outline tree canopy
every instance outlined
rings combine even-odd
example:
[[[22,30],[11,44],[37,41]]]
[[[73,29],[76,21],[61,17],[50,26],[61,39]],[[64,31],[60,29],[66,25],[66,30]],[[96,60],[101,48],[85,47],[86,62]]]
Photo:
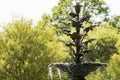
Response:
[[[62,34],[60,28],[64,28],[71,29],[70,19],[71,17],[69,14],[70,10],[74,13],[72,0],[59,0],[58,5],[54,7],[51,14],[47,14],[43,15],[41,20],[35,25],[32,24],[32,20],[27,20],[23,18],[19,20],[14,20],[11,22],[3,26],[3,31],[0,32],[0,80],[46,80],[47,78],[48,70],[48,66],[50,63],[67,61],[67,62],[71,61],[71,59],[67,51],[64,50],[68,49],[58,41],[64,39],[69,41],[69,37],[68,39],[63,33]],[[86,56],[84,59],[85,62],[105,62],[109,65],[105,68],[103,68],[96,70],[98,71],[92,72],[89,76],[88,74],[87,80],[119,80],[120,78],[120,69],[119,71],[120,63],[120,41],[119,37],[120,35],[119,31],[120,23],[119,25],[120,17],[115,15],[112,19],[108,18],[109,8],[108,8],[103,0],[80,0],[80,3],[83,5],[81,13],[83,15],[91,15],[87,22],[83,23],[86,27],[90,25],[92,24],[90,23],[98,24],[95,29],[94,29],[88,33],[87,37],[85,39],[87,40],[91,38],[95,38],[96,40],[89,44],[88,48],[91,50]],[[104,18],[99,21],[98,21],[100,16],[100,18]],[[98,17],[97,19],[96,21],[96,17]]]
[[[0,66],[0,79],[5,80],[37,80],[45,79],[47,76],[47,68],[50,63],[61,60],[66,57],[64,53],[64,55],[60,53],[64,50],[58,47],[63,47],[62,45],[58,43],[56,35],[54,29],[50,27],[42,26],[38,25],[35,27],[32,26],[32,22],[28,20],[20,19],[22,20],[16,20],[9,24],[5,25],[4,30],[0,35],[0,41],[1,39],[0,47],[1,51],[0,52],[1,57],[0,60],[1,65]]]

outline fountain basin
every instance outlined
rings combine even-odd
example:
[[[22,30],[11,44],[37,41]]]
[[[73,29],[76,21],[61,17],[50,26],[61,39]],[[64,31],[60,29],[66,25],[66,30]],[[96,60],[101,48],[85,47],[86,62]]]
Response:
[[[79,78],[84,78],[86,76],[91,72],[97,69],[98,67],[107,66],[105,63],[78,63],[80,64],[76,63],[52,63],[54,64],[50,64],[49,67],[52,67],[53,66],[67,73],[71,78],[71,80],[83,80],[81,79]]]

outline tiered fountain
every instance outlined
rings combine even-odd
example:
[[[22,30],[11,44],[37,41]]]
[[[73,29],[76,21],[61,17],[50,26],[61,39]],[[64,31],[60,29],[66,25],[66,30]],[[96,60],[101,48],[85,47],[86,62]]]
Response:
[[[102,63],[85,63],[82,61],[86,53],[89,53],[90,50],[87,49],[88,45],[88,43],[89,43],[95,40],[96,39],[90,39],[86,41],[84,39],[87,35],[87,34],[91,29],[92,31],[94,27],[93,25],[89,27],[85,28],[84,29],[83,22],[86,21],[88,18],[89,20],[90,15],[82,15],[84,16],[80,17],[81,5],[79,3],[75,3],[77,4],[73,7],[75,7],[75,11],[76,13],[71,12],[70,15],[72,17],[71,21],[72,25],[75,29],[75,32],[71,33],[71,31],[67,29],[64,29],[63,32],[68,36],[71,38],[71,42],[66,42],[62,40],[60,41],[63,42],[68,48],[69,46],[70,51],[70,55],[74,58],[74,62],[70,63],[53,63],[49,65],[49,69],[50,79],[52,80],[52,68],[53,66],[57,68],[59,76],[59,79],[61,80],[61,76],[60,71],[61,70],[67,73],[68,75],[71,79],[72,80],[85,80],[85,76],[86,76],[91,72],[95,70],[99,67],[106,66],[106,64]],[[79,33],[82,31],[83,31],[83,33]]]

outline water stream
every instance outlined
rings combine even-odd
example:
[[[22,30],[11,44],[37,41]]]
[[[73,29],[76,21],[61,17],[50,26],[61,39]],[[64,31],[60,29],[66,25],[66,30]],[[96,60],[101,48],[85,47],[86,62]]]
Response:
[[[48,76],[48,80],[53,80],[52,71],[52,67],[47,68],[49,69],[48,72],[49,70]]]
[[[55,65],[51,64],[50,64],[48,68],[49,70],[48,76],[48,80],[53,80],[52,69],[52,67]],[[56,68],[59,79],[60,80],[62,80],[61,72],[59,68]]]
[[[60,69],[56,68],[58,73],[59,79],[60,80],[62,80],[61,72]]]

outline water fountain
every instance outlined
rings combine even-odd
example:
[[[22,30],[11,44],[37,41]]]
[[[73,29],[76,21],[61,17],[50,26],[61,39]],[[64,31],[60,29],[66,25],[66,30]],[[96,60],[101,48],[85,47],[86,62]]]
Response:
[[[69,47],[70,51],[70,55],[74,58],[74,62],[72,63],[53,63],[48,66],[49,68],[49,72],[50,80],[52,80],[52,67],[56,67],[58,72],[59,78],[59,80],[63,80],[62,79],[60,71],[61,70],[67,73],[68,75],[71,79],[72,80],[85,80],[85,76],[86,76],[91,72],[95,70],[99,67],[106,66],[106,64],[104,63],[87,63],[83,62],[83,59],[86,53],[88,53],[90,50],[87,49],[88,45],[88,43],[89,43],[95,40],[96,39],[90,39],[85,41],[84,39],[87,35],[87,34],[91,29],[92,31],[95,26],[92,25],[92,26],[84,28],[83,26],[83,22],[87,20],[88,18],[89,20],[90,15],[84,15],[81,17],[80,18],[81,5],[77,2],[75,6],[73,7],[75,7],[75,11],[76,13],[71,12],[70,15],[72,17],[71,21],[72,25],[75,29],[75,32],[71,33],[70,33],[71,31],[67,29],[64,29],[63,32],[68,36],[71,38],[72,42],[66,42],[62,40],[59,40],[63,43],[68,47]],[[80,32],[83,31],[83,33]],[[73,48],[74,47],[76,48]]]

